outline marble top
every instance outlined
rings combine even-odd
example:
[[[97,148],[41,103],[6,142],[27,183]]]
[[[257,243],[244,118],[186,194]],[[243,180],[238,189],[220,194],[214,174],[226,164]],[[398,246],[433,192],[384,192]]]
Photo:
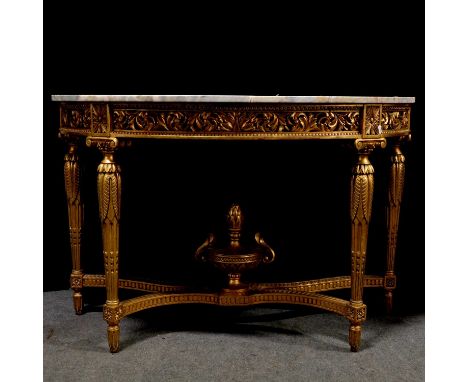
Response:
[[[179,102],[236,103],[336,103],[340,104],[357,103],[361,104],[366,103],[374,104],[385,103],[415,103],[415,97],[372,97],[350,96],[261,96],[235,95],[52,95],[52,101],[73,102]]]

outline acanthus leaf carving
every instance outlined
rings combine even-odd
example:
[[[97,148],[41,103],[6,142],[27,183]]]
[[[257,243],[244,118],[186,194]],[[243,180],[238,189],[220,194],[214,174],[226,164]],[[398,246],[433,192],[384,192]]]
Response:
[[[201,133],[222,132],[276,133],[281,132],[316,132],[353,131],[360,132],[360,111],[315,111],[277,112],[235,111],[212,112],[208,111],[175,111],[114,109],[113,114],[113,125],[115,130],[122,131],[154,131],[177,132],[197,132]]]

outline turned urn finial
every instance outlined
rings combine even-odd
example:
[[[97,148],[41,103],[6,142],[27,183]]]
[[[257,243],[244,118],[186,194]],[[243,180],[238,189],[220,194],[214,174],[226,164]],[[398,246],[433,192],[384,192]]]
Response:
[[[228,279],[228,283],[227,288],[222,289],[222,293],[229,294],[249,294],[249,289],[248,285],[241,282],[241,273],[255,268],[261,263],[270,263],[275,259],[275,254],[272,248],[267,244],[259,233],[255,234],[255,245],[240,246],[240,238],[243,218],[239,204],[233,204],[230,209],[227,215],[227,220],[230,239],[230,244],[226,247],[216,247],[214,235],[209,233],[207,240],[196,250],[195,257],[202,261],[206,261],[212,264],[217,268],[227,273]]]
[[[231,241],[230,242],[231,247],[240,247],[240,235],[242,224],[243,217],[241,211],[240,206],[236,204],[233,204],[229,211],[227,218],[229,226],[229,232]]]

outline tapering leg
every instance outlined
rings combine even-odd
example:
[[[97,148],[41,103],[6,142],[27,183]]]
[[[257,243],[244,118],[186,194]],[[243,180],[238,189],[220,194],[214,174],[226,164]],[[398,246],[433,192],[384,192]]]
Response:
[[[64,173],[68,210],[69,225],[71,249],[72,261],[72,271],[70,279],[71,287],[73,291],[73,303],[76,314],[81,314],[83,307],[83,301],[81,292],[83,284],[83,273],[81,267],[81,234],[83,219],[83,206],[80,195],[80,176],[79,159],[77,153],[77,147],[76,143],[69,143],[67,152],[64,159]]]
[[[106,302],[104,308],[104,318],[108,324],[108,339],[110,351],[116,353],[119,349],[119,342],[121,310],[118,297],[118,271],[119,237],[120,204],[121,194],[121,184],[120,169],[118,165],[115,161],[113,151],[109,145],[102,145],[103,158],[98,167],[98,186],[99,210],[102,227],[103,249],[105,271],[106,287]]]
[[[384,284],[386,299],[386,306],[388,315],[392,312],[393,304],[393,291],[396,286],[396,277],[394,271],[395,256],[399,221],[400,209],[404,184],[405,163],[405,159],[400,149],[399,144],[395,144],[392,149],[390,177],[389,178],[388,204],[387,209],[387,225],[388,233],[387,256],[386,273],[384,279]]]
[[[368,234],[368,225],[370,220],[373,194],[374,184],[374,180],[373,176],[374,170],[369,160],[369,151],[361,151],[358,155],[358,160],[353,169],[351,184],[351,220],[352,224],[351,255],[351,297],[348,318],[350,322],[349,337],[349,343],[351,347],[351,351],[358,351],[360,346],[361,332],[361,324],[366,320],[366,306],[363,302],[362,298],[363,294],[363,285],[365,270],[366,253]]]

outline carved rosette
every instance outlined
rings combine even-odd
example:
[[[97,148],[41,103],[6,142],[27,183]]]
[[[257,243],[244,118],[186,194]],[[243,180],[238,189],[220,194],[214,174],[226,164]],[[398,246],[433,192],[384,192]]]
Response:
[[[366,305],[362,304],[356,305],[356,306],[351,304],[348,308],[348,313],[347,318],[351,321],[356,324],[364,322],[366,319],[366,313],[367,309]]]
[[[72,289],[80,291],[83,287],[83,274],[79,273],[72,273],[70,277],[70,284]]]
[[[384,278],[384,285],[385,289],[391,290],[396,288],[396,276],[392,274],[388,275],[385,275]]]
[[[122,317],[123,317],[121,305],[113,306],[111,306],[105,305],[103,309],[103,317],[106,322],[110,325],[118,325]]]
[[[109,116],[109,108],[107,104],[90,104],[91,122],[91,131],[94,133],[101,134],[106,133],[110,131]]]

